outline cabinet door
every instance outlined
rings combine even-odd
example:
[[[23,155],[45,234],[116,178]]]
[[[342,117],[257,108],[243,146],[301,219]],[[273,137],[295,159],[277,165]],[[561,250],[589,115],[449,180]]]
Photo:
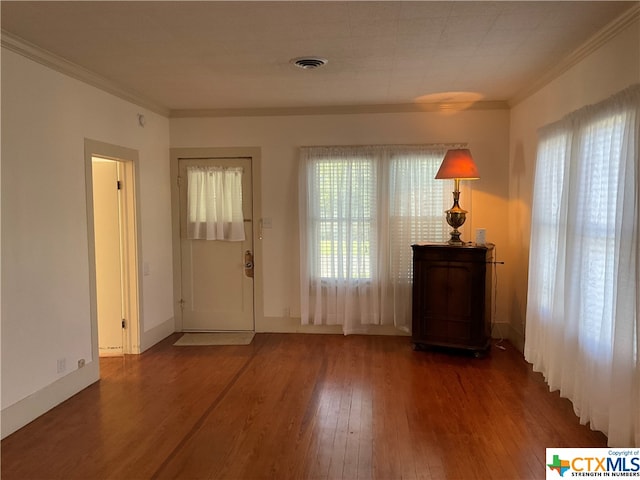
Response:
[[[427,265],[426,301],[424,312],[425,333],[428,340],[441,343],[467,345],[472,338],[473,290],[473,269],[471,264],[455,262],[438,262]]]
[[[424,305],[421,311],[421,315],[420,322],[423,326],[423,339],[435,342],[448,342],[448,330],[446,313],[449,306],[449,270],[448,263],[444,262],[424,262],[422,268],[425,275],[425,281],[423,285],[422,295],[424,296]]]

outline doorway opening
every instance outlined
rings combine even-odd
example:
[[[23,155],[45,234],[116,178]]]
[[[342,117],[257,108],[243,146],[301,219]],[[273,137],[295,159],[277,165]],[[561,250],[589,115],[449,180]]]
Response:
[[[89,216],[90,244],[92,291],[92,323],[94,351],[101,357],[140,353],[139,326],[139,275],[135,175],[137,152],[88,140],[90,146],[86,150]]]

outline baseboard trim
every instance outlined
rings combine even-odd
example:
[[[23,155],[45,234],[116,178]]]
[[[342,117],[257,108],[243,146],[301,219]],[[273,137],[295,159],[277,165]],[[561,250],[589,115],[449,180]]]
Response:
[[[495,340],[499,340],[501,339],[508,340],[510,333],[510,325],[505,322],[494,322],[491,327],[491,338]]]
[[[1,438],[3,439],[26,425],[53,408],[92,384],[99,380],[99,363],[97,359],[62,377],[53,383],[21,400],[1,410]]]
[[[510,324],[509,339],[516,349],[522,353],[524,353],[524,349],[525,337],[524,333],[518,329],[514,328],[514,326]]]
[[[343,329],[341,325],[303,325],[300,318],[290,317],[266,317],[256,323],[256,333],[302,333],[325,334],[344,334]],[[406,336],[409,334],[389,325],[369,325],[361,332],[352,332],[356,334],[383,335],[389,335]]]
[[[256,333],[300,333],[323,334],[343,334],[342,326],[338,325],[302,325],[300,319],[292,317],[287,318],[283,317],[265,317],[260,322],[256,322]],[[510,323],[504,322],[497,322],[492,325],[491,336],[493,340],[509,340],[518,351],[523,352],[524,346],[524,339],[523,334],[514,329]],[[402,331],[392,326],[386,325],[381,326],[375,325],[366,327],[366,331],[352,333],[356,334],[410,336],[407,332]]]
[[[166,338],[175,332],[175,318],[173,316],[159,325],[147,331],[141,332],[140,339],[140,353],[142,353]]]
[[[524,335],[507,322],[497,322],[492,325],[492,340],[508,340],[516,349],[522,353],[524,348]]]

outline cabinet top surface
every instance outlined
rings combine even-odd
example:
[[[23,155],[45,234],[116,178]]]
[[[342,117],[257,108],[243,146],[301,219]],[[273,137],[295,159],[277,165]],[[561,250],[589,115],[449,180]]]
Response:
[[[412,245],[413,248],[443,248],[447,249],[468,250],[478,249],[483,250],[489,250],[494,248],[496,245],[489,243],[482,245],[477,244],[469,242],[462,245],[451,245],[447,243],[419,243]]]

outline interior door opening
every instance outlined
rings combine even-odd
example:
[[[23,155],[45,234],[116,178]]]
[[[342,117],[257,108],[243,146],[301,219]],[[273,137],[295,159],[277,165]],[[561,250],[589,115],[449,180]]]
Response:
[[[97,155],[91,155],[91,162],[95,273],[95,294],[97,318],[98,356],[120,356],[131,353],[139,353],[138,255],[137,250],[134,161]]]

